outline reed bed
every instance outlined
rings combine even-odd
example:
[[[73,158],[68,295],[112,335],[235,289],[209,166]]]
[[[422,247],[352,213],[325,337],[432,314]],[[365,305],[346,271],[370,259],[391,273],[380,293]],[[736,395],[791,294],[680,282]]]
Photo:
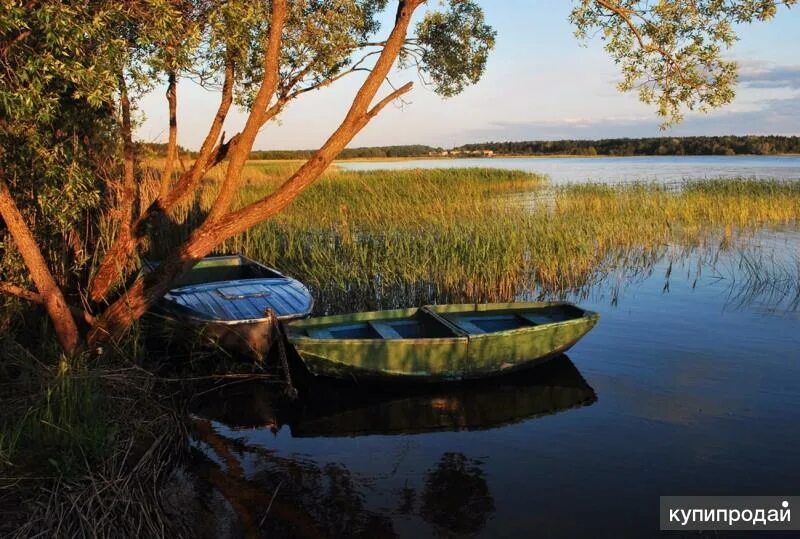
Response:
[[[219,252],[239,252],[276,266],[313,287],[320,312],[399,306],[426,301],[505,301],[521,294],[559,295],[576,290],[597,278],[669,244],[700,245],[709,242],[721,245],[766,226],[781,227],[795,224],[800,216],[800,182],[759,181],[738,179],[691,182],[676,190],[658,184],[549,186],[545,178],[525,172],[490,169],[448,169],[353,172],[333,169],[281,214],[220,246]],[[250,162],[237,203],[243,205],[270,193],[299,163]],[[182,210],[167,246],[186,236],[190,224],[198,223],[213,199],[217,182],[212,173],[203,194]]]

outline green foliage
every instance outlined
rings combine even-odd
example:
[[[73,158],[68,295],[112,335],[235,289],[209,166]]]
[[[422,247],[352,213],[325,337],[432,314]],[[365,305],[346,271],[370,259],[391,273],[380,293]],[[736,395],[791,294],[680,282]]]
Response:
[[[0,173],[9,185],[23,213],[27,214],[37,236],[47,240],[44,251],[56,273],[69,283],[69,275],[85,262],[87,250],[75,233],[87,220],[100,201],[104,172],[114,171],[115,125],[112,108],[118,73],[125,59],[126,41],[117,31],[126,14],[116,2],[97,1],[85,6],[53,1],[37,3],[33,8],[20,2],[5,2],[0,9],[0,30],[3,61],[0,67]],[[22,275],[17,252],[6,247],[0,256],[0,280]],[[0,227],[0,242],[7,247],[11,245],[4,229]]]
[[[374,59],[381,42],[370,41],[381,28],[377,18],[387,4],[387,0],[304,0],[290,3],[290,10],[283,38],[279,92],[284,97],[324,85],[346,73],[370,70],[369,60]],[[470,0],[451,0],[447,12],[428,12],[416,28],[417,36],[410,36],[401,54],[401,63],[408,65],[414,63],[422,73],[430,76],[436,92],[446,96],[457,95],[468,85],[478,82],[484,71],[488,55],[494,44],[495,31],[485,23],[482,9]],[[212,51],[222,40],[217,34],[224,32],[229,47],[238,52],[242,50],[241,42],[246,42],[247,57],[237,62],[244,67],[237,76],[237,102],[247,108],[251,105],[263,73],[263,46],[269,27],[269,13],[257,13],[257,4],[245,3],[243,10],[231,3],[224,8],[223,24],[213,25],[208,41]],[[231,40],[230,35],[243,37]],[[236,9],[236,17],[229,14]]]
[[[417,26],[417,43],[422,49],[419,57],[421,72],[430,76],[436,92],[444,97],[451,97],[462,92],[466,86],[479,82],[485,69],[489,53],[494,46],[496,33],[485,21],[482,9],[473,0],[450,0],[448,12],[429,12]]]
[[[85,101],[90,105],[96,107],[108,102],[115,89],[122,54],[126,47],[125,39],[113,30],[124,15],[117,2],[95,1],[88,6],[76,5],[70,2],[41,2],[32,8],[19,1],[8,1],[0,6],[0,31],[4,61],[0,69],[0,115],[7,121],[45,123],[52,121],[58,111],[62,97]]]
[[[665,127],[681,120],[685,109],[704,111],[732,102],[738,69],[736,63],[724,57],[724,53],[737,39],[734,25],[768,20],[775,16],[779,6],[792,7],[798,0],[700,0],[689,2],[626,0],[579,0],[570,15],[578,38],[583,39],[599,34],[608,53],[621,68],[622,79],[618,86],[621,91],[637,91],[642,102],[655,105]]]

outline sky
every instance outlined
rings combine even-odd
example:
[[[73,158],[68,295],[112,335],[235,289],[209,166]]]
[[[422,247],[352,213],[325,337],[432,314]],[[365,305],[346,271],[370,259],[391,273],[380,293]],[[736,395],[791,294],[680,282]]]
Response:
[[[689,114],[684,122],[666,131],[659,131],[659,121],[653,108],[639,102],[636,94],[617,92],[618,70],[597,40],[582,45],[574,36],[568,17],[573,2],[558,0],[482,0],[487,22],[497,30],[497,40],[482,80],[456,97],[444,99],[420,83],[415,70],[394,71],[390,78],[397,85],[414,80],[415,86],[403,105],[389,106],[358,135],[349,147],[422,144],[448,148],[472,142],[518,140],[586,139],[622,137],[771,134],[800,135],[800,7],[790,10],[783,7],[773,21],[738,27],[739,41],[725,54],[740,63],[740,77],[735,102],[706,114]],[[257,138],[253,149],[310,149],[322,144],[344,116],[361,80],[353,75],[325,89],[307,94],[290,105],[278,119],[265,127]],[[178,86],[178,143],[189,149],[198,149],[219,104],[219,95],[183,79]],[[140,101],[140,122],[136,137],[147,142],[164,142],[167,136],[167,108],[163,87],[158,87]],[[233,107],[224,126],[229,136],[242,128],[247,115]],[[381,35],[390,31],[389,13]]]

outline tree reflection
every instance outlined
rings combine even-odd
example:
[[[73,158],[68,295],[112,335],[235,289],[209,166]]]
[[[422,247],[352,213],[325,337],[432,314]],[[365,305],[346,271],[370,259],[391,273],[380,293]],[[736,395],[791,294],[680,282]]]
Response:
[[[481,531],[495,511],[495,504],[479,461],[472,460],[460,453],[445,453],[436,467],[427,474],[421,501],[420,516],[433,526],[438,535],[474,535]]]
[[[211,486],[207,499],[223,496],[234,515],[236,534],[249,537],[395,537],[395,518],[412,526],[430,527],[439,536],[479,534],[495,511],[495,500],[491,495],[482,463],[464,455],[458,450],[426,456],[418,468],[411,468],[404,483],[392,484],[396,469],[361,471],[330,460],[328,440],[340,437],[345,448],[353,437],[373,435],[406,437],[411,433],[492,429],[592,404],[598,397],[566,355],[532,369],[482,383],[464,383],[417,387],[373,388],[319,380],[302,390],[300,400],[288,401],[277,384],[237,384],[205,397],[193,407],[196,445],[201,463],[198,468]],[[275,432],[281,437],[321,439],[320,453],[314,457],[269,448]],[[381,495],[389,492],[388,501]]]
[[[287,537],[310,538],[346,537],[382,538],[396,536],[390,517],[366,509],[364,497],[350,471],[340,464],[319,465],[304,459],[280,457],[265,449],[244,444],[241,439],[230,439],[220,435],[209,421],[197,418],[194,421],[194,438],[203,444],[200,459],[195,468],[210,486],[224,497],[234,514],[234,522],[216,522],[216,529],[206,531],[205,537],[215,537],[223,533],[236,537]],[[243,463],[246,459],[255,470],[248,473]]]
[[[208,420],[195,419],[195,439],[203,443],[203,454],[195,469],[206,482],[206,488],[197,493],[211,506],[216,503],[215,492],[222,495],[232,513],[224,522],[225,515],[216,507],[209,507],[217,519],[201,536],[324,538],[333,537],[373,538],[396,537],[391,512],[367,509],[365,496],[358,481],[346,466],[336,463],[320,464],[296,457],[286,459],[260,447],[247,446],[241,439],[229,439],[219,434]],[[495,503],[479,461],[466,457],[463,453],[449,452],[443,454],[437,464],[426,472],[421,490],[407,484],[401,490],[394,514],[404,516],[416,515],[432,526],[436,536],[475,535],[482,530],[495,511]],[[245,460],[254,469],[248,472]]]

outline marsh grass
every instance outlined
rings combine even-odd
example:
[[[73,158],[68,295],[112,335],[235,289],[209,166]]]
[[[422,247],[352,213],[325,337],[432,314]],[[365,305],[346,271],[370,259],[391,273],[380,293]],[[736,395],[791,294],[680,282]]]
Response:
[[[37,333],[39,341],[16,341],[23,333],[0,335],[0,513],[0,536],[28,537],[33,536],[164,536],[175,530],[163,506],[161,491],[186,449],[183,420],[168,398],[177,388],[164,388],[157,377],[133,365],[130,354],[135,345],[121,349],[102,365],[87,363],[82,357],[66,358],[60,354],[46,327],[41,327]]]
[[[241,252],[292,274],[313,287],[319,312],[402,306],[427,301],[503,301],[525,294],[562,295],[580,288],[621,266],[636,263],[636,257],[671,244],[698,246],[706,244],[725,245],[764,227],[786,227],[800,218],[800,182],[735,179],[687,182],[677,188],[649,183],[611,186],[599,184],[550,186],[543,177],[520,171],[469,168],[355,172],[332,169],[283,212],[251,230],[222,244],[218,252]],[[237,204],[244,205],[273,191],[299,164],[280,162],[252,162],[247,165]],[[190,228],[198,223],[214,198],[218,178],[210,174],[204,192],[179,212],[178,221],[161,246],[153,244],[156,257],[185,236]]]
[[[167,536],[178,532],[183,524],[175,520],[176,512],[165,507],[162,490],[171,480],[186,451],[186,433],[180,413],[154,398],[156,379],[139,369],[112,367],[104,369],[77,364],[66,366],[63,359],[61,365],[49,366],[38,365],[25,384],[18,380],[14,398],[4,398],[0,458],[0,535],[12,537],[78,537]]]

